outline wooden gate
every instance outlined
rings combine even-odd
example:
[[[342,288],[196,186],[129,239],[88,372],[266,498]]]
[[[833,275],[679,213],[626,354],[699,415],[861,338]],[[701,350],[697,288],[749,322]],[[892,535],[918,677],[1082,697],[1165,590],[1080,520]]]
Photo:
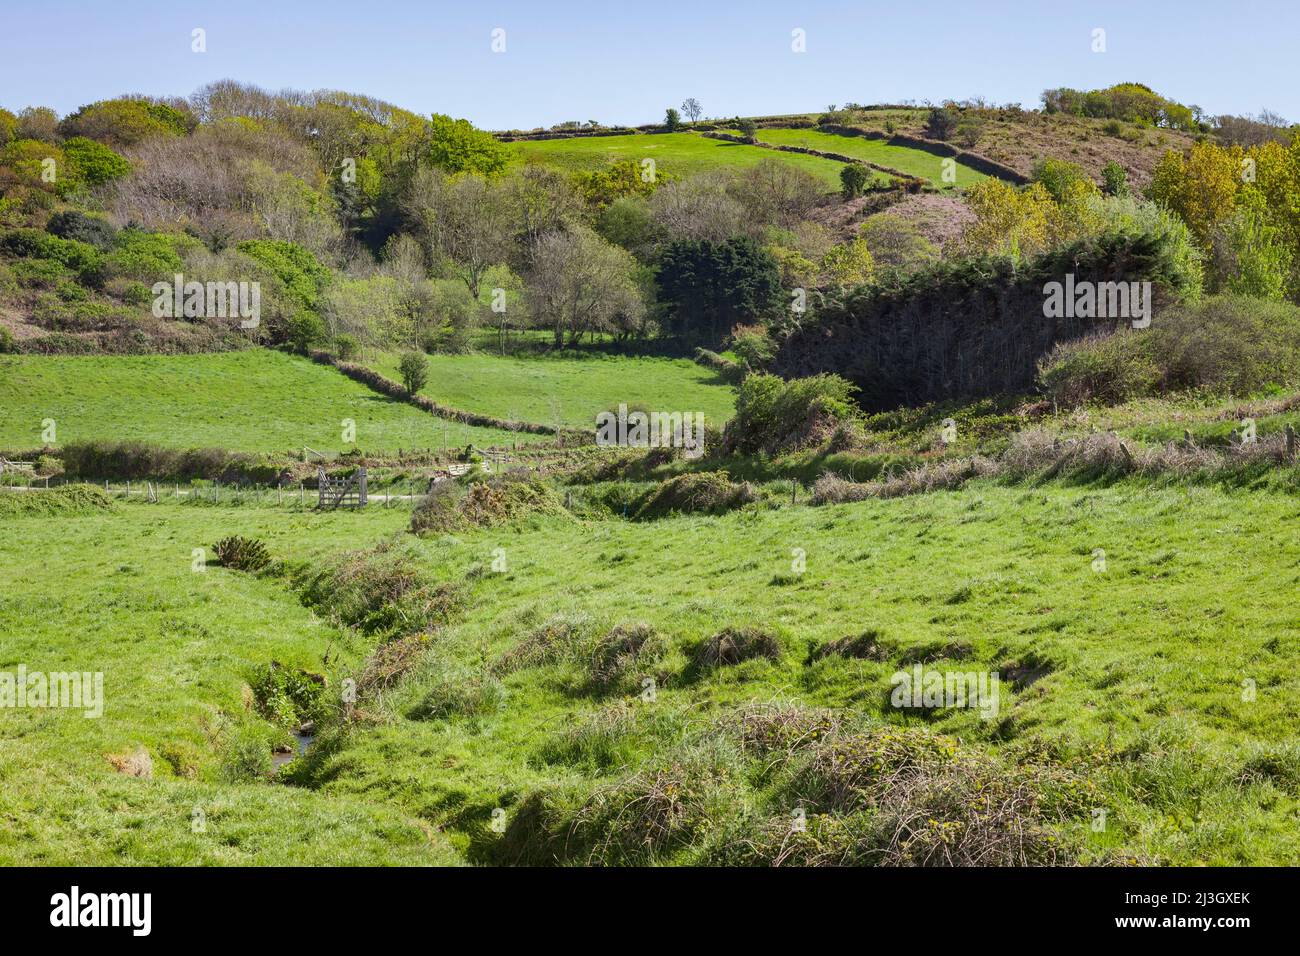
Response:
[[[323,467],[318,469],[318,510],[332,510],[341,506],[348,507],[364,507],[367,503],[367,475],[365,467],[359,467],[354,475],[347,477],[329,477]]]

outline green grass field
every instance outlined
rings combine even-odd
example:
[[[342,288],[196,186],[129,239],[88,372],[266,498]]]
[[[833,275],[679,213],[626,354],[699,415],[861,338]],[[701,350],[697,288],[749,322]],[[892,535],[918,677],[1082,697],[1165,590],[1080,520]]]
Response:
[[[681,132],[660,134],[635,134],[516,142],[513,146],[520,160],[541,162],[573,172],[597,169],[612,161],[654,159],[659,171],[679,176],[687,176],[715,169],[745,169],[765,159],[777,158],[815,175],[824,182],[829,190],[839,188],[841,163],[819,157],[773,151],[754,146],[708,138],[696,133]],[[883,183],[890,178],[881,174],[875,178]]]
[[[688,360],[595,355],[580,359],[542,356],[522,358],[481,353],[469,355],[429,355],[429,378],[421,393],[444,405],[508,420],[590,429],[600,411],[617,411],[620,402],[653,411],[703,412],[709,425],[720,426],[734,413],[735,390],[718,379],[716,373]],[[397,355],[379,354],[366,363],[391,379],[400,380]]]
[[[403,512],[374,508],[362,515],[298,513],[177,506],[151,512],[128,504],[110,513],[6,519],[0,561],[7,584],[0,596],[0,670],[101,672],[103,676],[103,716],[94,719],[67,709],[6,709],[0,712],[0,773],[5,793],[4,826],[0,826],[0,864],[94,865],[99,864],[407,864],[455,861],[447,846],[415,820],[378,803],[277,785],[228,783],[219,769],[224,738],[249,721],[241,691],[252,669],[272,660],[321,672],[324,653],[353,664],[369,649],[311,613],[279,584],[211,567],[196,573],[193,552],[234,531],[260,536],[299,556],[345,548],[350,539],[375,537],[403,523]],[[116,773],[108,758],[140,749],[152,755],[152,780]],[[207,829],[195,833],[196,809]]]
[[[57,711],[5,713],[4,778],[17,803],[4,837],[10,859],[41,845],[43,862],[86,861],[313,862],[338,852],[353,861],[416,862],[445,858],[410,821],[440,828],[468,860],[489,860],[503,837],[488,826],[496,809],[512,822],[532,793],[585,797],[716,736],[715,723],[748,702],[782,701],[960,736],[963,746],[1014,761],[1045,748],[1085,768],[1109,823],[1101,833],[1076,819],[1067,830],[1088,853],[1174,863],[1293,863],[1300,858],[1295,754],[1300,684],[1291,664],[1300,645],[1293,595],[1300,578],[1300,548],[1290,531],[1300,510],[1292,496],[1152,487],[1134,481],[1105,488],[969,486],[965,491],[821,508],[789,507],[643,523],[558,517],[417,540],[403,533],[403,510],[323,515],[191,505],[119,505],[115,513],[11,520],[0,548],[0,574],[14,585],[0,597],[0,630],[13,635],[0,666],[104,670],[108,705],[101,721]],[[302,610],[283,581],[216,568],[193,573],[190,551],[230,532],[261,536],[277,560],[364,547],[390,533],[432,580],[455,583],[463,595],[461,617],[433,638],[417,668],[369,707],[373,716],[305,764],[293,785],[221,783],[220,756],[202,728],[214,708],[236,716],[249,669],[272,658],[314,670],[333,646],[332,682],[365,652],[364,644]],[[581,650],[503,673],[499,695],[466,700],[493,662],[555,620],[597,636],[613,625],[644,620],[665,640],[655,701],[590,689]],[[1005,683],[995,719],[955,707],[910,717],[889,706],[890,675],[909,659],[942,669],[1005,672],[1014,665],[1034,667],[1040,679],[1022,688]],[[696,643],[724,627],[764,627],[779,641],[781,657],[701,672],[690,665]],[[727,826],[789,815],[788,796],[763,773],[745,771],[725,785]],[[809,656],[821,642],[873,630],[888,654],[879,660]],[[115,775],[104,756],[136,746],[154,754],[155,780]],[[193,753],[194,780],[176,779],[160,753]],[[662,859],[684,863],[718,834],[708,829]],[[207,835],[189,832],[193,804],[214,806]],[[807,560],[802,573],[791,566],[796,548]]]
[[[24,450],[42,446],[43,421],[54,420],[56,444],[92,439],[143,440],[171,447],[221,447],[253,452],[300,452],[304,445],[323,452],[344,451],[342,420],[355,421],[357,446],[370,450],[442,446],[445,425],[449,445],[489,445],[539,437],[448,422],[375,392],[332,369],[304,359],[266,350],[194,355],[108,356],[0,356],[0,449]]]
[[[942,182],[943,158],[919,149],[893,145],[882,141],[850,136],[844,136],[808,129],[765,128],[758,131],[760,141],[781,145],[804,147],[845,155],[892,168],[928,180],[941,187],[968,187],[988,176],[960,163],[956,164],[956,184]]]

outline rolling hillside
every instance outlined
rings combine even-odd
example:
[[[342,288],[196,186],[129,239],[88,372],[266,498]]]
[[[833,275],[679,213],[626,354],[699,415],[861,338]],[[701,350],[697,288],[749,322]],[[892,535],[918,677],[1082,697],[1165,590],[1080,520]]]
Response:
[[[708,138],[693,132],[565,138],[516,142],[511,147],[523,162],[540,162],[570,171],[587,171],[600,168],[612,161],[654,159],[660,171],[679,176],[686,176],[713,169],[745,169],[763,160],[776,157],[816,176],[825,183],[828,191],[839,187],[841,163],[813,156],[779,153],[758,147]],[[877,180],[883,182],[889,178],[879,174]]]

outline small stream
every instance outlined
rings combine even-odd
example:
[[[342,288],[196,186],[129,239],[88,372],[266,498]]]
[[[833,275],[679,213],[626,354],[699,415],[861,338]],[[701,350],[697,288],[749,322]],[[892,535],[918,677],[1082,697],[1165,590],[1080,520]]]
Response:
[[[281,767],[300,756],[305,755],[315,740],[315,732],[304,732],[307,728],[301,728],[292,734],[295,741],[295,748],[287,752],[272,752],[274,770],[278,772]]]

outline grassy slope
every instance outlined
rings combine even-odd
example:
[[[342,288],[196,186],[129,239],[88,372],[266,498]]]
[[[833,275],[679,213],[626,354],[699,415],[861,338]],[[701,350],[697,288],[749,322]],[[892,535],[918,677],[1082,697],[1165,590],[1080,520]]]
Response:
[[[575,138],[518,142],[512,146],[523,161],[539,161],[571,171],[584,171],[601,168],[608,162],[631,159],[639,162],[646,158],[653,158],[659,171],[681,176],[687,176],[717,168],[746,168],[766,159],[778,158],[815,175],[825,183],[828,189],[838,189],[842,163],[817,157],[771,151],[750,145],[731,143],[685,132],[665,134],[632,134],[620,136]]]
[[[1140,745],[1146,760],[1098,771],[1111,821],[1107,834],[1085,838],[1150,858],[1197,863],[1296,862],[1300,839],[1291,823],[1298,803],[1270,787],[1207,786],[1198,767],[1234,774],[1255,745],[1295,740],[1300,686],[1289,662],[1300,647],[1300,629],[1291,608],[1300,550],[1286,529],[1299,513],[1294,499],[1279,495],[1239,496],[1212,491],[1118,486],[1102,490],[984,488],[869,504],[665,521],[650,527],[615,522],[547,525],[523,532],[482,532],[423,543],[431,569],[457,579],[504,546],[511,572],[485,576],[469,619],[439,641],[434,656],[473,673],[554,613],[590,615],[599,631],[620,621],[647,619],[679,648],[654,715],[698,734],[727,702],[780,698],[898,717],[884,702],[896,664],[834,659],[805,664],[811,644],[875,627],[898,649],[965,642],[970,654],[934,665],[945,669],[984,670],[1038,657],[1054,670],[1020,693],[1005,685],[999,719],[985,723],[972,711],[941,712],[930,725],[982,746],[1019,746],[1038,735],[1075,747]],[[583,692],[574,670],[554,666],[520,671],[505,680],[510,696],[502,712],[484,719],[406,720],[429,686],[417,679],[390,702],[395,722],[355,741],[326,765],[322,778],[332,793],[384,793],[410,811],[481,834],[493,806],[509,806],[533,787],[576,783],[589,789],[620,771],[547,759],[542,749],[610,703]],[[786,649],[782,664],[750,663],[697,681],[683,675],[685,655],[696,641],[728,625],[745,623],[776,629]],[[666,749],[663,740],[633,746],[628,759],[641,760]],[[807,551],[807,573],[789,575],[792,547]],[[1091,570],[1095,547],[1108,552],[1105,573]],[[1243,701],[1243,679],[1256,681],[1258,699]]]
[[[620,402],[656,411],[704,412],[708,423],[719,426],[734,413],[734,389],[718,380],[716,374],[688,360],[594,356],[584,359],[535,357],[519,358],[481,353],[461,356],[429,355],[429,381],[420,392],[445,405],[509,420],[554,424],[558,418],[563,425],[590,428],[598,411],[616,411]],[[398,378],[398,357],[382,353],[366,363],[392,379]]]
[[[1018,113],[1000,113],[988,120],[976,144],[971,151],[1007,165],[1025,175],[1031,175],[1035,162],[1045,157],[1056,157],[1078,163],[1098,182],[1104,165],[1113,160],[1126,168],[1132,185],[1143,186],[1149,182],[1151,171],[1167,149],[1185,150],[1193,143],[1193,136],[1173,130],[1144,128],[1130,123],[1118,123],[1118,129],[1103,119],[1025,111]],[[910,109],[876,109],[854,112],[846,124],[857,128],[925,137],[928,108]],[[812,114],[785,118],[815,121],[817,116]]]
[[[941,181],[943,158],[925,151],[852,136],[841,136],[810,129],[790,129],[768,128],[757,131],[760,141],[781,145],[797,146],[842,154],[893,168],[912,175],[927,179],[940,186],[948,186]],[[959,163],[956,169],[956,186],[963,187],[972,185],[988,176]]]
[[[122,357],[42,356],[0,356],[0,448],[25,449],[41,446],[42,420],[55,419],[58,443],[94,439],[130,439],[150,441],[173,447],[222,447],[259,452],[299,450],[305,445],[321,451],[344,451],[340,422],[348,417],[356,422],[357,445],[368,450],[441,446],[444,422],[403,403],[380,395],[327,367],[274,351],[254,350],[242,352],[190,355]],[[451,444],[495,444],[515,439],[514,433],[474,427],[447,422]]]
[[[299,513],[174,506],[153,510],[137,505],[95,515],[7,520],[0,544],[0,574],[7,583],[0,597],[1,669],[101,671],[104,675],[105,715],[89,720],[78,711],[29,709],[0,711],[0,776],[6,799],[0,834],[0,864],[365,864],[451,862],[455,857],[415,821],[385,806],[273,784],[220,783],[217,748],[202,728],[219,711],[246,720],[240,689],[250,669],[273,659],[319,672],[327,648],[353,663],[368,650],[313,615],[277,583],[209,567],[205,573],[193,573],[191,551],[231,532],[264,536],[279,554],[300,557],[344,548],[354,537],[373,538],[404,522],[405,513],[375,508],[363,515]],[[141,745],[153,754],[154,780],[117,775],[104,755],[130,752]],[[194,780],[177,777],[161,754],[170,751],[191,755],[199,774]],[[195,806],[207,813],[207,833],[193,833],[190,824]]]
[[[1136,770],[1101,770],[1111,828],[1088,839],[1150,858],[1189,862],[1296,862],[1295,799],[1269,786],[1210,786],[1184,765],[1235,773],[1255,745],[1295,740],[1300,694],[1291,662],[1300,644],[1291,596],[1300,578],[1300,548],[1285,530],[1300,516],[1293,497],[1116,485],[1106,489],[993,487],[821,509],[800,508],[643,524],[562,520],[420,541],[423,561],[440,578],[475,582],[467,617],[436,640],[422,670],[383,705],[391,721],[355,734],[315,767],[316,794],[277,786],[129,779],[112,774],[102,756],[143,744],[156,754],[161,744],[179,741],[207,755],[199,720],[207,707],[239,711],[239,686],[248,667],[272,657],[311,668],[331,642],[353,662],[363,649],[312,618],[277,583],[213,568],[201,576],[190,572],[190,550],[229,532],[265,537],[274,556],[297,558],[364,545],[402,526],[404,511],[328,515],[176,505],[121,505],[114,515],[18,520],[0,550],[0,574],[18,585],[0,601],[0,631],[21,636],[0,664],[104,670],[110,707],[100,722],[63,712],[8,712],[0,757],[4,777],[22,781],[13,836],[46,848],[43,859],[257,862],[433,858],[404,816],[450,826],[460,849],[483,849],[490,814],[535,788],[567,785],[589,790],[690,734],[700,734],[725,707],[747,700],[795,699],[903,720],[884,704],[895,663],[834,659],[805,663],[812,644],[875,627],[894,651],[964,642],[970,652],[934,667],[981,671],[1036,656],[1054,670],[1019,693],[1004,685],[999,719],[985,722],[971,711],[940,712],[929,723],[976,746],[1017,748],[1038,735],[1080,746],[1164,740]],[[504,679],[510,696],[501,711],[478,718],[409,719],[439,673],[451,668],[473,674],[553,614],[587,615],[597,631],[621,621],[648,620],[673,643],[657,704],[636,720],[657,730],[620,742],[612,763],[543,751],[617,700],[591,694],[568,664],[525,669]],[[694,642],[726,626],[747,622],[776,630],[785,656],[692,678],[685,664]],[[200,838],[187,830],[194,803],[217,808],[218,831]],[[509,573],[476,575],[500,546],[505,549]],[[807,572],[790,575],[792,548],[807,552]],[[1108,552],[1105,574],[1090,567],[1097,547]],[[1243,679],[1257,682],[1257,700],[1242,700]]]

